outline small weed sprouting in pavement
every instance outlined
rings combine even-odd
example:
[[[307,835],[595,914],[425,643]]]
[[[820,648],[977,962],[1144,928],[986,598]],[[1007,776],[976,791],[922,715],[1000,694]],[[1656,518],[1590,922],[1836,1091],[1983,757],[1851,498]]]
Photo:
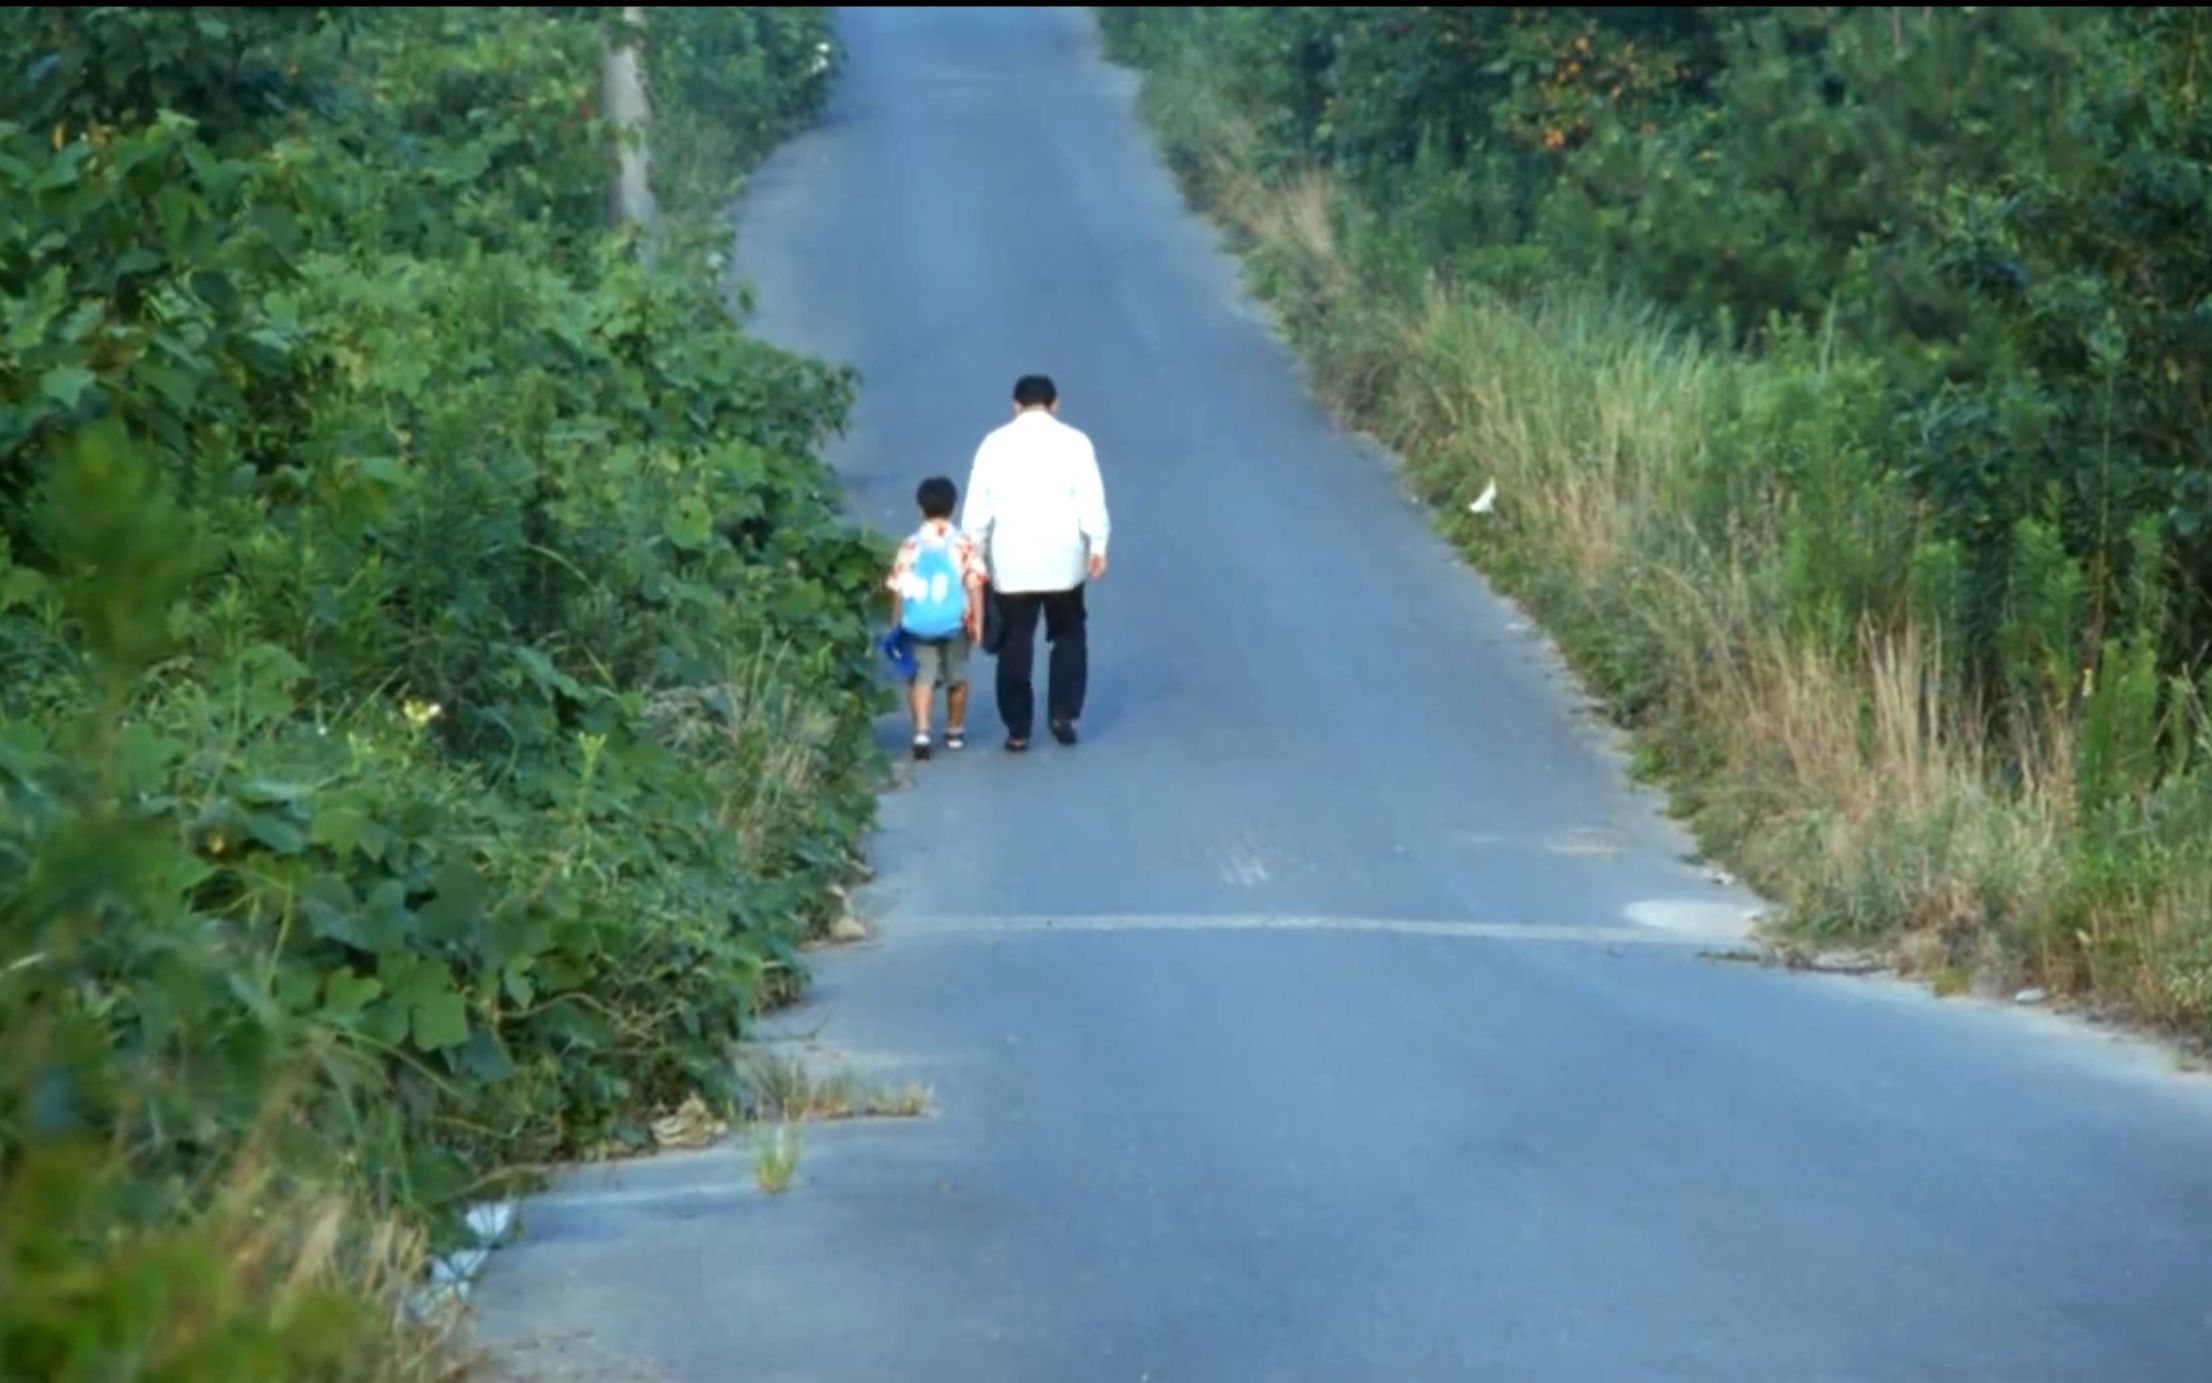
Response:
[[[763,1192],[770,1195],[780,1195],[790,1186],[800,1161],[803,1141],[799,1124],[784,1122],[756,1129],[753,1164],[756,1183]]]
[[[747,1060],[741,1073],[744,1101],[742,1115],[750,1129],[754,1178],[762,1192],[779,1196],[790,1186],[801,1158],[803,1126],[808,1122],[884,1117],[916,1118],[928,1110],[930,1095],[925,1088],[911,1084],[899,1089],[881,1088],[847,1069],[818,1074],[797,1058],[760,1053]]]

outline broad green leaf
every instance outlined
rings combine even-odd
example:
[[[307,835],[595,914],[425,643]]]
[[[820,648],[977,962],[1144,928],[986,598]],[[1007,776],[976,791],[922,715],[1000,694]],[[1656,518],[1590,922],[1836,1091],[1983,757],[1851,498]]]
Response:
[[[364,901],[358,914],[365,949],[386,956],[401,954],[397,949],[404,945],[414,929],[414,919],[405,902],[405,886],[395,879],[385,879],[372,888]]]
[[[22,606],[30,606],[51,589],[49,581],[41,572],[29,567],[10,566],[0,569],[0,611]]]
[[[514,1073],[512,1061],[492,1033],[480,1028],[471,1034],[457,1054],[461,1065],[478,1079],[489,1083],[506,1079]]]
[[[557,669],[548,657],[537,649],[518,645],[513,648],[514,655],[537,684],[550,691],[555,691],[577,701],[589,700],[586,689],[573,678]]]
[[[317,810],[310,826],[314,841],[343,854],[358,852],[372,860],[384,858],[391,839],[390,832],[367,816],[361,809],[351,806],[334,806]]]
[[[280,1015],[270,996],[255,978],[240,970],[233,970],[224,975],[224,984],[228,991],[249,1012],[264,1024],[275,1025]]]
[[[134,377],[144,381],[173,408],[181,410],[192,408],[200,395],[200,379],[189,371],[169,366],[141,363],[134,370]]]
[[[362,951],[376,951],[378,938],[366,923],[360,905],[348,883],[336,875],[324,873],[315,875],[302,887],[300,900],[302,912],[311,932],[319,938],[338,942]]]
[[[285,718],[295,709],[295,699],[290,688],[307,675],[307,669],[285,649],[268,643],[250,648],[241,661],[240,671],[245,683],[244,703],[250,717],[257,723]]]
[[[469,1028],[465,1001],[460,994],[450,989],[416,999],[413,1008],[413,1042],[425,1051],[436,1051],[458,1046],[469,1039]]]
[[[321,808],[314,813],[310,825],[310,834],[314,842],[332,849],[342,855],[351,853],[359,847],[362,830],[368,823],[364,813],[355,807],[336,806]]]
[[[255,677],[286,685],[308,676],[310,670],[285,648],[275,644],[260,643],[247,650],[243,660],[244,667]]]
[[[712,515],[705,504],[695,496],[687,496],[680,500],[664,521],[664,532],[673,545],[688,551],[695,551],[707,545],[712,533]]]
[[[233,790],[241,800],[258,805],[284,804],[294,802],[311,794],[315,786],[310,783],[272,779],[258,776],[245,779],[237,783]]]
[[[250,836],[277,854],[283,856],[296,855],[306,847],[307,835],[297,826],[271,814],[257,813],[247,819],[247,830]]]
[[[162,784],[172,766],[182,757],[184,746],[181,742],[164,736],[146,723],[135,723],[124,728],[117,738],[117,751],[132,791],[149,792]]]
[[[0,763],[27,776],[51,762],[45,748],[52,743],[44,729],[25,721],[16,721],[8,726],[0,726]]]
[[[47,371],[40,379],[40,391],[43,396],[65,408],[73,410],[79,407],[84,393],[98,382],[95,373],[80,366],[61,366]]]
[[[550,1006],[535,1021],[541,1030],[560,1039],[565,1043],[587,1051],[599,1050],[610,1044],[614,1035],[607,1021],[599,1015],[574,1003],[561,1003]]]
[[[29,352],[44,340],[50,327],[68,305],[70,292],[68,272],[57,265],[43,276],[32,295],[14,300],[6,317],[5,328],[0,337],[10,349],[20,354]]]
[[[435,880],[436,895],[418,910],[417,916],[426,936],[438,941],[459,942],[467,940],[475,923],[482,914],[485,895],[483,882],[474,869],[464,861],[450,860],[440,867]]]
[[[396,1046],[406,1038],[409,1030],[409,1009],[392,997],[373,999],[363,1008],[356,1025],[363,1034],[388,1046]]]
[[[75,186],[79,181],[84,163],[92,152],[91,146],[80,139],[61,150],[57,157],[50,160],[32,185],[33,192],[52,192]]]
[[[329,1021],[349,1025],[359,1020],[367,1006],[383,994],[383,984],[373,976],[359,975],[348,969],[332,971],[325,983],[322,1017]]]
[[[409,1154],[407,1163],[410,1188],[415,1198],[427,1206],[438,1207],[468,1193],[475,1179],[469,1167],[451,1152],[432,1146],[420,1146]]]
[[[488,915],[485,940],[487,957],[499,964],[514,964],[526,968],[533,964],[534,958],[551,944],[551,929],[543,919],[532,915],[523,908],[509,905],[500,907]]]
[[[361,459],[357,464],[361,474],[382,484],[394,487],[405,485],[411,478],[404,464],[390,457],[379,456]]]
[[[412,1002],[419,977],[427,971],[433,972],[425,983],[425,993],[436,988],[438,978],[432,967],[428,966],[414,952],[404,949],[391,949],[379,953],[377,973],[390,995],[403,1002]]]
[[[296,959],[281,965],[276,977],[275,994],[278,1001],[286,1010],[296,1013],[305,1013],[315,1006],[322,987],[319,971],[315,968]]]

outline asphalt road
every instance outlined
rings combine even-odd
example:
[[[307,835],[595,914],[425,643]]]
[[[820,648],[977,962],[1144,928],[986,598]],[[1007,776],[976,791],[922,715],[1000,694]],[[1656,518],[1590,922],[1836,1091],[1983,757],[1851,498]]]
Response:
[[[496,1256],[476,1294],[481,1334],[521,1376],[703,1380],[2212,1379],[2212,1093],[2157,1054],[2014,1008],[1935,1000],[1895,983],[1778,973],[1708,958],[1757,902],[1706,880],[1587,714],[1544,645],[1437,541],[1378,456],[1329,426],[1159,166],[1081,11],[853,10],[843,20],[853,60],[829,121],[785,148],[754,182],[738,243],[765,335],[864,371],[857,425],[834,455],[862,517],[903,528],[921,475],[964,472],[1019,372],[1047,370],[1100,451],[1117,528],[1113,572],[1093,593],[1093,698],[1083,747],[1002,756],[984,690],[969,753],[929,764],[885,803],[869,945],[825,955],[810,1003],[780,1022],[795,1051],[936,1091],[929,1118],[814,1127],[793,1189],[768,1199],[732,1148],[577,1174],[524,1208],[528,1237]]]

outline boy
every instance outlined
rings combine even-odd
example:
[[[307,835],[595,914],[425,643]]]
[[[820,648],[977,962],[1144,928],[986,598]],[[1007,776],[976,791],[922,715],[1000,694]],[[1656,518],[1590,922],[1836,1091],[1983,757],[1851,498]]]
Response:
[[[930,729],[935,688],[940,682],[946,687],[947,715],[946,746],[955,751],[965,747],[964,726],[969,691],[966,670],[970,645],[981,639],[985,568],[976,545],[951,523],[958,497],[952,480],[938,475],[922,482],[915,497],[924,522],[902,545],[886,584],[892,594],[894,626],[911,644],[915,665],[907,700],[914,724],[913,755],[918,761],[931,758]]]

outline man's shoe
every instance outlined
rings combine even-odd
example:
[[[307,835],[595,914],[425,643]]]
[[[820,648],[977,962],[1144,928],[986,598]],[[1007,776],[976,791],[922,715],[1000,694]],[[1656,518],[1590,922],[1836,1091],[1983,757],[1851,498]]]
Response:
[[[1073,747],[1078,741],[1078,735],[1074,723],[1069,721],[1054,721],[1050,729],[1055,739],[1063,746]]]

